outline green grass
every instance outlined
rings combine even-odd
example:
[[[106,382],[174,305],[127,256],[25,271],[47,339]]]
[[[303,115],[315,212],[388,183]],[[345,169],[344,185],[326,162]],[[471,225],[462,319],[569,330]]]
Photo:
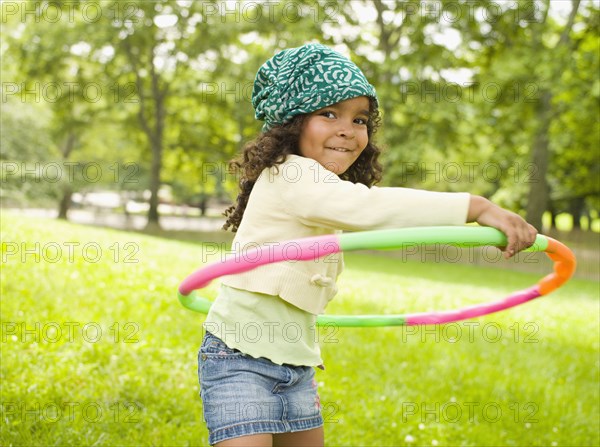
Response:
[[[9,214],[2,214],[1,445],[144,445],[169,446],[208,445],[198,392],[196,354],[201,341],[203,316],[181,308],[174,294],[179,281],[205,261],[220,258],[213,253],[220,243],[188,242],[46,220],[28,220]],[[425,328],[331,329],[320,334],[326,371],[316,371],[325,420],[326,445],[358,446],[435,445],[495,446],[508,445],[599,445],[599,306],[598,282],[573,280],[551,296],[467,323]],[[339,281],[340,293],[327,309],[329,313],[394,313],[445,309],[498,298],[537,281],[538,275],[450,264],[425,264],[366,254],[346,254],[346,270]],[[216,284],[206,289],[206,296],[215,297]]]

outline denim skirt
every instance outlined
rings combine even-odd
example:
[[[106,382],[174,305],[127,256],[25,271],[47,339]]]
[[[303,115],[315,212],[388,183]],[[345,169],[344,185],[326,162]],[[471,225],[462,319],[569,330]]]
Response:
[[[256,358],[244,354],[238,350],[229,348],[221,339],[206,331],[198,356],[198,371],[204,418],[209,431],[209,443],[213,445],[222,441],[252,434],[293,432],[317,428],[323,425],[314,367],[308,366],[278,365],[265,358]]]

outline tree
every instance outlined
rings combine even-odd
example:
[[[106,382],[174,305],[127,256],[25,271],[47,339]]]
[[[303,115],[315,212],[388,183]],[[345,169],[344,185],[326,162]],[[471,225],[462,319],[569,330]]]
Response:
[[[572,0],[572,8],[567,23],[562,30],[558,42],[547,50],[558,56],[553,58],[553,64],[550,64],[550,85],[546,85],[542,90],[540,100],[535,111],[535,116],[539,124],[535,132],[532,148],[532,162],[538,171],[537,181],[532,182],[527,201],[527,220],[540,231],[542,230],[542,215],[548,208],[550,196],[548,181],[548,176],[550,152],[550,128],[552,121],[556,118],[557,112],[552,103],[553,97],[553,85],[560,82],[560,72],[572,53],[572,46],[570,36],[580,4],[580,0]],[[534,48],[538,49],[544,44],[538,34],[534,34]],[[547,17],[549,8],[549,0],[545,6],[546,10],[545,17]]]
[[[49,137],[44,146],[46,156],[41,159],[55,161],[58,157],[59,181],[55,185],[60,189],[53,191],[59,195],[59,218],[66,219],[73,190],[73,176],[71,160],[75,151],[79,150],[86,131],[98,113],[99,107],[95,100],[90,100],[88,89],[98,68],[93,62],[73,52],[73,46],[78,42],[79,30],[77,21],[69,21],[68,16],[59,13],[56,20],[49,20],[45,15],[44,2],[32,2],[31,14],[26,15],[26,26],[18,27],[18,16],[9,16],[7,21],[9,33],[4,42],[7,48],[4,53],[9,65],[15,64],[18,68],[12,72],[13,79],[6,84],[15,87],[16,96],[23,103],[29,103],[32,110],[45,108],[51,111],[47,124]],[[26,161],[34,161],[35,157]]]

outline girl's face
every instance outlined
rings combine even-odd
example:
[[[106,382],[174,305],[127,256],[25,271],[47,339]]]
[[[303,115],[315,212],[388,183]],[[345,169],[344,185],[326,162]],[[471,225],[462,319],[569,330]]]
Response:
[[[299,145],[300,155],[315,160],[327,169],[338,175],[344,173],[357,159],[368,144],[367,124],[369,116],[369,101],[366,95],[342,101],[311,113],[304,123],[299,139]]]

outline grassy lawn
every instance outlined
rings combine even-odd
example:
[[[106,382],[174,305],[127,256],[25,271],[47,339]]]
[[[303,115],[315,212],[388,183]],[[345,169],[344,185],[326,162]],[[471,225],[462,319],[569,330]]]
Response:
[[[202,316],[182,308],[176,299],[175,288],[186,275],[206,262],[219,259],[221,243],[202,244],[76,225],[44,219],[28,219],[2,213],[1,348],[1,446],[16,445],[144,445],[169,446],[208,445],[198,390],[196,354],[202,338]],[[317,372],[326,432],[326,445],[361,446],[434,445],[497,446],[599,445],[599,289],[597,281],[572,280],[555,294],[507,311],[468,322],[426,328],[328,329],[320,334],[326,370]],[[461,265],[411,262],[373,255],[355,253],[346,255],[346,270],[339,281],[340,293],[327,309],[331,313],[394,313],[446,309],[498,298],[538,281],[538,275]],[[206,288],[206,295],[213,299],[217,285]]]

